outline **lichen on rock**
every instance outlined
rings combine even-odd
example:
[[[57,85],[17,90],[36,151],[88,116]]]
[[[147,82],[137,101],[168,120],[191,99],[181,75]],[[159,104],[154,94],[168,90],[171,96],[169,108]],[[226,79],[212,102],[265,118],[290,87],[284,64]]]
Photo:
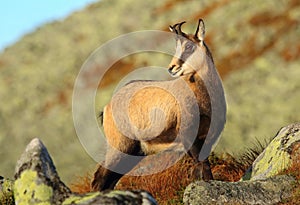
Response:
[[[292,151],[295,145],[300,144],[300,123],[296,123],[285,127],[281,129],[275,137],[271,142],[265,149],[257,158],[252,165],[251,180],[264,179],[268,177],[274,176],[288,168],[292,162]]]
[[[14,186],[15,198],[17,204],[60,204],[64,199],[68,197],[71,193],[70,189],[61,181],[59,177],[53,162],[46,148],[41,141],[37,137],[28,144],[24,152],[21,156],[17,163],[15,173],[15,182]]]
[[[44,205],[48,204],[50,205],[51,198],[53,195],[53,191],[52,187],[45,185],[39,177],[36,171],[28,170],[24,170],[21,174],[21,175],[15,182],[15,188],[14,192],[15,200],[18,204],[44,204]]]
[[[81,204],[88,203],[88,204],[92,201],[98,196],[100,195],[100,192],[96,192],[94,193],[88,193],[84,195],[73,195],[67,198],[62,204],[63,205]]]
[[[250,181],[232,182],[212,181],[206,182],[202,181],[198,181],[191,184],[185,189],[183,201],[186,204],[208,205],[213,204],[269,204],[275,204],[281,202],[285,199],[288,199],[292,194],[293,185],[295,184],[296,180],[290,176],[282,175],[262,180]]]
[[[106,205],[104,204],[115,205],[156,205],[157,203],[155,199],[148,193],[145,191],[127,191],[114,190],[104,193],[98,192],[90,193],[83,195],[77,195],[71,196],[64,201],[62,205],[69,205],[74,204],[79,205],[96,205],[101,204]]]

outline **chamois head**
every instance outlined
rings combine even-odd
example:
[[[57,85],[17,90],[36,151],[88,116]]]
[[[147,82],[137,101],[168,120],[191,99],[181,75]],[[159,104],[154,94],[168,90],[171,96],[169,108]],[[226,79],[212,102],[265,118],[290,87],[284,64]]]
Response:
[[[185,22],[178,23],[174,25],[169,27],[170,31],[176,34],[176,52],[169,66],[169,72],[173,77],[177,77],[185,75],[189,75],[195,73],[199,67],[203,64],[207,56],[213,63],[212,57],[208,48],[204,42],[205,32],[205,26],[203,20],[199,19],[198,25],[195,34],[187,34],[182,31],[181,27]]]

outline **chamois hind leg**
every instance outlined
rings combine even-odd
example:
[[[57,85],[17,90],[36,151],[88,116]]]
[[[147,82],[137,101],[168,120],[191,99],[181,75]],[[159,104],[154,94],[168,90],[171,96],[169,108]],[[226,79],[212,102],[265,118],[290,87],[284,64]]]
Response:
[[[140,142],[129,138],[123,135],[118,129],[115,123],[110,104],[104,108],[103,119],[103,126],[107,141],[107,149],[105,159],[103,163],[104,166],[99,165],[96,171],[92,180],[91,185],[92,190],[96,191],[100,191],[108,189],[113,189],[116,184],[123,175],[128,172],[138,163],[140,158],[134,158],[129,156],[132,155],[141,155],[141,151]]]
[[[92,190],[97,191],[101,191],[109,189],[113,189],[116,184],[122,176],[128,172],[133,169],[133,167],[137,165],[140,160],[137,158],[134,159],[130,158],[129,160],[129,155],[140,155],[141,151],[140,150],[139,142],[122,136],[122,140],[115,141],[113,146],[108,146],[107,152],[105,158],[104,166],[99,165],[95,173],[94,172],[94,177],[91,183]]]
[[[113,189],[118,180],[123,176],[110,170],[99,164],[97,169],[94,175],[93,179],[91,183],[91,189],[94,191],[102,191],[108,189]]]

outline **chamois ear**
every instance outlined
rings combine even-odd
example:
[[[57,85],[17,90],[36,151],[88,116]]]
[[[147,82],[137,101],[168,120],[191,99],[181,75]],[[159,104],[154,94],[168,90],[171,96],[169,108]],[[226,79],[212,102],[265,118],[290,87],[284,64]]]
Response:
[[[205,34],[205,28],[204,21],[201,19],[199,19],[197,28],[195,33],[195,37],[202,42],[204,40]]]

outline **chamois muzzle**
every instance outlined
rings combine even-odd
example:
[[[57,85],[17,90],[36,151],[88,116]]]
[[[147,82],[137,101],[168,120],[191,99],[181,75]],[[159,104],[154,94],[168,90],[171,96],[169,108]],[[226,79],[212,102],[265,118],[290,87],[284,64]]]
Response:
[[[178,77],[179,76],[183,73],[182,68],[181,66],[180,66],[173,65],[169,67],[168,71],[172,77]]]
[[[173,68],[176,66],[174,65],[173,65],[169,67],[168,72],[171,73]]]

